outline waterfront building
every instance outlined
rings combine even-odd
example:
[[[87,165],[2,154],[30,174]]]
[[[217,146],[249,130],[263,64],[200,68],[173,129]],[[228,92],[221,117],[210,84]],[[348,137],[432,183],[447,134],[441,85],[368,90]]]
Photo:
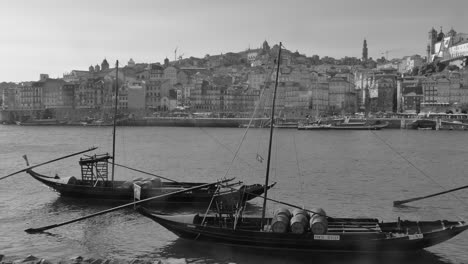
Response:
[[[43,84],[38,82],[34,82],[29,84],[29,83],[22,86],[18,87],[17,92],[17,97],[15,101],[19,101],[19,110],[39,110],[43,109],[42,95],[43,91]]]
[[[401,81],[401,87],[402,97],[401,96],[402,104],[401,102],[402,112],[417,113],[421,112],[421,104],[423,101],[423,86],[421,80],[417,78],[406,78]]]
[[[78,87],[75,87],[75,94],[74,92],[75,100],[75,107],[78,109],[96,109],[104,106],[104,99],[105,81],[103,77],[97,77],[93,78],[89,78],[79,83]]]
[[[169,79],[156,79],[152,80],[146,81],[146,89],[145,93],[146,103],[146,109],[160,110],[162,109],[161,104],[161,100],[163,97],[167,97],[169,95],[169,91],[172,86]]]
[[[355,87],[354,80],[354,76],[350,73],[345,73],[341,74],[337,74],[333,77],[329,79],[329,110],[335,113],[340,113],[344,114],[356,112],[357,108]]]
[[[73,105],[64,103],[70,101],[69,97],[73,98],[73,92],[63,90],[65,82],[60,79],[47,79],[45,80],[33,83],[33,87],[42,87],[42,93],[43,107],[46,109],[69,108]],[[67,86],[68,89],[75,86]]]
[[[235,115],[243,117],[250,117],[254,111],[259,99],[261,91],[257,89],[250,89],[244,86],[231,86],[225,90],[224,94],[220,96],[220,100],[224,100],[223,105],[223,109],[220,110],[227,116],[231,116]]]
[[[134,80],[131,79],[127,81],[125,89],[127,92],[127,108],[130,110],[136,110],[145,109],[146,105],[146,86],[144,81]]]
[[[194,88],[191,92],[190,96],[191,106],[194,111],[211,112],[216,112],[220,110],[220,106],[221,92],[218,88],[212,85],[206,80],[196,80]]]

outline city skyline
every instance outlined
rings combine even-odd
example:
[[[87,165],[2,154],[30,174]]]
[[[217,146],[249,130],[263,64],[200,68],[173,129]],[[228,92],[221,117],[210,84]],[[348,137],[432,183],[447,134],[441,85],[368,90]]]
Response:
[[[361,58],[363,39],[367,40],[369,56],[375,59],[388,55],[389,59],[416,54],[425,56],[428,32],[433,26],[438,32],[441,25],[445,33],[453,27],[457,32],[468,32],[464,27],[468,21],[463,12],[468,6],[466,1],[453,0],[448,2],[419,0],[407,2],[401,0],[382,2],[368,0],[356,2],[335,0],[323,2],[293,1],[286,5],[279,1],[234,1],[230,2],[210,1],[145,1],[129,2],[119,1],[81,2],[48,0],[38,2],[16,1],[1,1],[0,6],[0,57],[4,60],[0,69],[0,82],[38,81],[40,72],[49,74],[51,78],[62,77],[63,73],[73,70],[87,70],[89,66],[100,64],[105,57],[113,68],[116,59],[123,67],[131,57],[137,63],[163,62],[164,58],[174,59],[176,47],[178,57],[203,57],[207,54],[214,55],[260,47],[265,39],[272,46],[281,41],[287,49],[311,56],[315,55],[341,58],[346,56]]]

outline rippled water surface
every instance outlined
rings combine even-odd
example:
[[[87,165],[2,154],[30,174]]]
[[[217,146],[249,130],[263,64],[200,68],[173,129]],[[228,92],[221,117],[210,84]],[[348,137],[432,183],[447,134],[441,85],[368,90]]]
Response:
[[[311,208],[322,207],[330,216],[375,217],[385,221],[394,221],[399,217],[412,220],[467,219],[468,190],[411,203],[408,207],[396,208],[391,205],[393,201],[429,194],[468,184],[464,171],[468,154],[467,131],[420,131],[406,130],[358,131],[313,131],[277,130],[273,147],[271,181],[279,182],[269,193],[270,197]],[[468,263],[468,232],[416,255],[404,256],[394,255],[384,256],[362,255],[310,254],[261,251],[194,243],[180,239],[157,224],[139,215],[129,208],[50,230],[46,233],[32,235],[25,233],[24,229],[58,223],[110,208],[116,204],[63,198],[23,172],[0,182],[0,254],[11,256],[24,256],[30,254],[55,260],[80,255],[88,257],[111,257],[124,259],[141,258],[183,258],[190,263],[349,263]],[[238,159],[231,162],[244,133],[244,129],[218,128],[126,127],[117,129],[116,163],[154,173],[180,181],[199,181],[208,182],[228,176],[234,176],[247,183],[264,183],[265,164],[256,160],[257,153],[266,158],[268,129],[251,129],[238,152]],[[111,153],[111,129],[106,127],[26,127],[0,125],[0,177],[26,167],[22,155],[27,154],[30,164],[36,164],[95,146],[99,147],[98,151]],[[43,174],[66,176],[79,176],[78,156],[36,168]],[[145,176],[123,169],[116,169],[116,179],[130,179]],[[246,209],[248,214],[259,214],[262,201],[255,198]],[[165,212],[194,212],[194,208],[164,208]],[[279,205],[269,204],[270,213]]]

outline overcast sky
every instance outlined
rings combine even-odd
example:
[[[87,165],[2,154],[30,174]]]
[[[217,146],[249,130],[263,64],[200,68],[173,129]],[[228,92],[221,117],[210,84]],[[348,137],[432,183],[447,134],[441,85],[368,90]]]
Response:
[[[109,1],[91,0],[42,0],[38,1],[0,0],[0,81],[25,81],[38,80],[40,73],[48,73],[52,78],[62,77],[63,73],[73,70],[87,70],[90,65],[100,64],[105,57],[112,66],[117,58],[124,66],[131,57],[137,62],[161,62],[167,57],[173,61],[176,46],[178,55],[199,57],[260,47],[265,39],[271,46],[281,41],[287,49],[311,56],[315,54],[340,58],[347,56],[361,58],[363,39],[367,39],[370,58],[382,57],[387,50],[389,58],[400,58],[406,55],[419,54],[425,56],[428,31],[433,27],[439,31],[441,25],[446,32],[452,27],[458,32],[468,33],[468,17],[464,14],[468,8],[468,0],[385,0],[329,0],[323,1],[303,0],[232,0],[228,1],[218,0],[113,0]]]

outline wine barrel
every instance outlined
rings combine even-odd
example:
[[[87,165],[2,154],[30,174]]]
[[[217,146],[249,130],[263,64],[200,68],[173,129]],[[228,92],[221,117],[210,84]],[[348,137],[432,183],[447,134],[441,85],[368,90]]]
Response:
[[[291,217],[292,217],[291,213],[288,209],[284,208],[279,208],[275,210],[274,215],[275,217],[279,215],[282,215],[288,218],[288,222]]]
[[[307,211],[304,211],[306,210],[296,208],[296,210],[295,208],[292,212],[292,216],[295,216],[299,214],[304,215],[307,219],[307,221],[310,217]]]
[[[282,214],[278,214],[280,215],[274,216],[271,226],[271,230],[274,232],[279,233],[285,233],[288,231],[289,223],[289,218],[286,216]]]
[[[311,230],[313,234],[322,235],[327,233],[328,223],[325,211],[321,208],[318,208],[310,210],[316,213],[311,213],[310,221],[309,222],[310,226],[310,230]]]
[[[297,214],[291,218],[290,223],[291,232],[294,233],[301,234],[306,232],[308,228],[308,223],[309,223],[307,218],[304,214],[300,213]]]
[[[157,178],[152,179],[150,180],[151,182],[152,188],[160,188],[162,185],[161,179]]]

